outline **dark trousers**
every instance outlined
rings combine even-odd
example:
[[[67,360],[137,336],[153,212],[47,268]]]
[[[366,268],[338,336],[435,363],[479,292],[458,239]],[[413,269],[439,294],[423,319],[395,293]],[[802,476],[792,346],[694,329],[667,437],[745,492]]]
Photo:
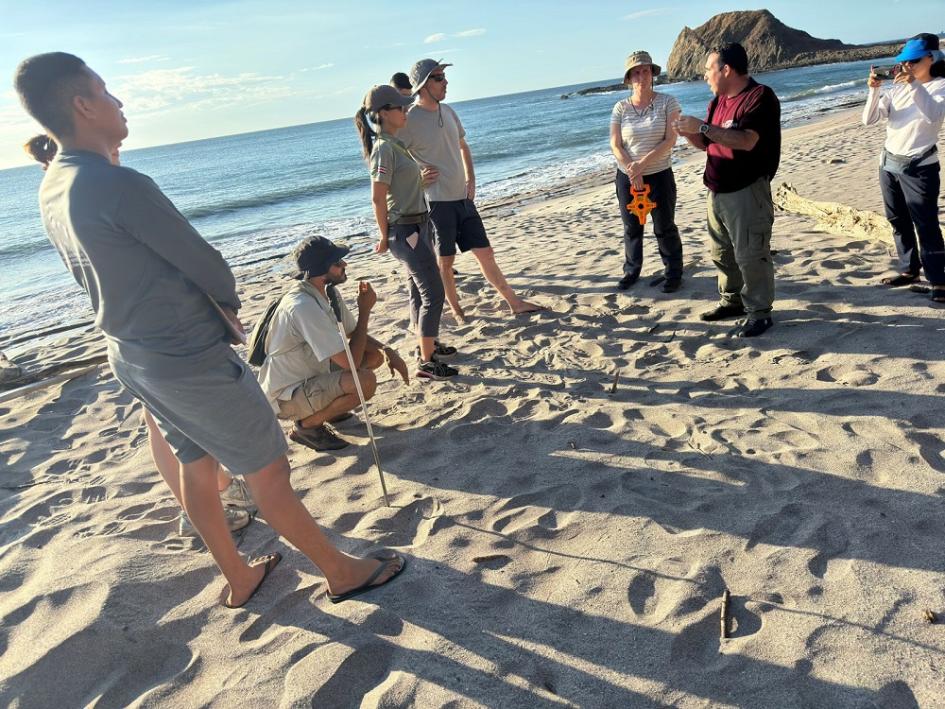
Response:
[[[681,279],[683,262],[682,247],[679,232],[674,220],[677,194],[672,168],[654,174],[645,176],[643,180],[651,189],[649,198],[658,205],[649,215],[657,241],[659,251],[664,267],[664,274],[667,279]],[[615,179],[616,190],[624,231],[625,262],[623,269],[625,276],[638,277],[643,263],[643,239],[644,227],[639,222],[637,216],[628,211],[627,206],[633,199],[630,191],[631,183],[627,175],[618,170]]]
[[[419,335],[423,337],[438,337],[442,310],[444,302],[444,290],[436,257],[433,250],[430,234],[430,221],[417,225],[389,225],[389,248],[392,255],[405,266],[408,291],[411,328],[415,331],[419,328]]]
[[[894,174],[881,168],[879,175],[886,216],[892,226],[899,259],[899,273],[918,275],[922,266],[929,283],[938,286],[945,285],[945,246],[938,216],[938,199],[940,188],[940,166],[938,162],[930,165],[909,169],[910,174]]]

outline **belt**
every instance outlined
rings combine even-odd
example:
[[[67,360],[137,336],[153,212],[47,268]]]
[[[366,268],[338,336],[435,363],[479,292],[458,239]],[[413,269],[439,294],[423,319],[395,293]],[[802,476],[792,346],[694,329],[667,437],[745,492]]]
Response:
[[[422,213],[405,215],[400,217],[393,223],[396,225],[409,225],[422,224],[427,222],[429,218],[429,213],[427,212]]]

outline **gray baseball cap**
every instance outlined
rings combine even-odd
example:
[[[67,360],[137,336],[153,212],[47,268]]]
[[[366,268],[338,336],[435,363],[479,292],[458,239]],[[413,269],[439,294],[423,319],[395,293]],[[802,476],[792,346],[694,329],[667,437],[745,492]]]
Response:
[[[450,63],[443,63],[442,60],[422,59],[414,64],[409,73],[413,93],[417,93],[424,85],[433,71],[439,68],[444,68],[453,65]]]
[[[368,91],[363,100],[363,107],[369,111],[375,112],[386,106],[408,106],[412,104],[413,100],[412,96],[403,96],[394,86],[386,85],[376,85]]]
[[[649,53],[645,51],[635,51],[628,56],[625,62],[625,72],[624,79],[626,80],[631,70],[639,66],[650,65],[652,69],[653,76],[655,77],[661,73],[661,67],[653,62]]]

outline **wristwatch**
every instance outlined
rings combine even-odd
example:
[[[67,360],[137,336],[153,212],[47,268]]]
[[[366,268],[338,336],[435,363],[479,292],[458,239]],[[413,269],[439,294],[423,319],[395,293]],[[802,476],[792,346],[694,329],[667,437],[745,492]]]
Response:
[[[699,133],[704,136],[706,136],[711,126],[707,123],[703,123],[699,128]]]

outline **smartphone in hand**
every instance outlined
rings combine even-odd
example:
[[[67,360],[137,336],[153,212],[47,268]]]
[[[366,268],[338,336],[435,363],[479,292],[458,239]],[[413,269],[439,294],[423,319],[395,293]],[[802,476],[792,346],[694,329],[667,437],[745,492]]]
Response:
[[[871,72],[871,76],[879,80],[893,80],[898,72],[898,66],[891,66],[887,67],[874,67]]]

